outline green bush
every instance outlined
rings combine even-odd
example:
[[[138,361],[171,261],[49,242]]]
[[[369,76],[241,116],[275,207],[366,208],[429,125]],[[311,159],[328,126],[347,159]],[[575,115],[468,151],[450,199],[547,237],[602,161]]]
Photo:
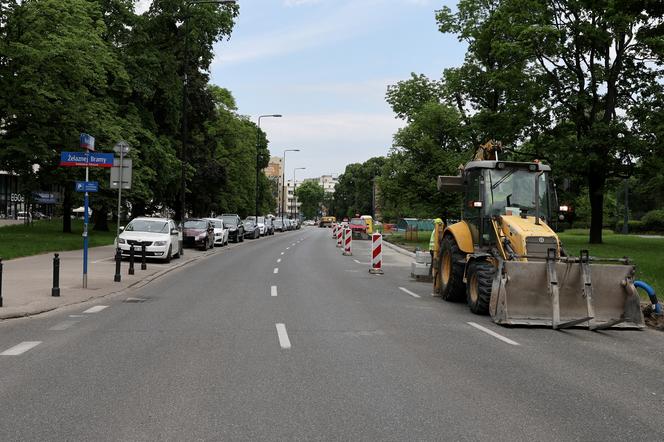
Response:
[[[644,215],[641,220],[642,225],[645,230],[650,231],[664,232],[664,210],[652,210]]]

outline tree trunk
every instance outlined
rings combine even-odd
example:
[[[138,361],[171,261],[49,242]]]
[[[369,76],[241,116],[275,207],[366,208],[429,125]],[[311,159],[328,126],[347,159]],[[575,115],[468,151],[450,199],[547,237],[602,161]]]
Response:
[[[593,171],[591,170],[589,174],[589,195],[591,211],[591,215],[590,236],[589,240],[590,244],[602,244],[603,213],[603,208],[605,184],[606,179],[604,173],[600,171]]]
[[[72,205],[71,184],[69,181],[65,181],[64,183],[63,210],[63,233],[72,233],[71,224]]]

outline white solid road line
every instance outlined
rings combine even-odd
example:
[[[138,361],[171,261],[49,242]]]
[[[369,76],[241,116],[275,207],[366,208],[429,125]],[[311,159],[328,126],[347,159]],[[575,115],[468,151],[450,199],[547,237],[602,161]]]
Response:
[[[285,324],[281,323],[277,323],[276,326],[279,342],[282,349],[290,349],[291,345],[287,332],[285,325]]]
[[[352,260],[358,264],[362,264],[361,263],[359,260],[355,259]]]
[[[280,257],[278,260],[277,258],[277,263],[280,263],[282,261]]]
[[[273,286],[275,285],[271,286],[271,296],[273,297],[277,297],[277,286]]]
[[[98,305],[93,307],[92,307],[84,311],[83,313],[96,313],[101,311],[107,308],[109,306],[102,305]]]
[[[471,325],[471,326],[492,336],[502,341],[511,345],[519,346],[520,344],[495,332],[474,322],[467,322],[467,324]]]
[[[49,330],[54,331],[60,331],[65,330],[71,327],[79,322],[80,321],[76,321],[72,320],[73,321],[65,321],[61,322],[50,328],[49,329]]]
[[[421,296],[403,287],[398,287],[400,290],[415,298],[420,298]]]
[[[4,352],[0,353],[0,356],[15,356],[24,353],[42,343],[42,341],[25,341],[21,343],[4,351]]]
[[[273,271],[274,274],[277,274],[279,272],[279,268],[275,267]]]

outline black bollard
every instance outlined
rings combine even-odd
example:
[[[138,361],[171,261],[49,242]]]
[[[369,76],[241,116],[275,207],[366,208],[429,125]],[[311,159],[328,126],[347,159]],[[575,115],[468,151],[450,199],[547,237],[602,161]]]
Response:
[[[141,260],[141,270],[145,270],[147,269],[146,260],[146,246],[144,242],[141,245],[141,255],[142,253]]]
[[[3,269],[2,258],[0,258],[0,307],[3,307],[2,288],[2,275]]]
[[[135,255],[134,246],[133,243],[130,247],[130,258],[128,274],[130,275],[134,275],[135,271],[134,270],[134,257]]]
[[[60,297],[59,279],[60,261],[58,253],[55,253],[53,260],[53,278],[52,297]]]
[[[116,263],[115,269],[114,282],[121,282],[121,267],[122,253],[120,248],[119,247],[116,251],[115,259]]]

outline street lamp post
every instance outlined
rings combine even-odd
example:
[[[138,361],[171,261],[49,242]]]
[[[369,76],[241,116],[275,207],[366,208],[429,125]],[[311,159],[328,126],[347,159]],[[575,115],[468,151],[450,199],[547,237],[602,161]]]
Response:
[[[280,114],[270,114],[266,115],[261,115],[258,117],[256,147],[256,177],[255,190],[255,220],[258,224],[259,208],[259,180],[260,168],[259,161],[260,157],[259,154],[260,132],[260,122],[261,118],[280,118],[283,116]]]
[[[182,129],[181,164],[181,194],[180,196],[181,222],[184,223],[186,209],[185,208],[186,178],[186,156],[188,137],[187,103],[188,87],[188,81],[189,47],[188,37],[189,31],[188,27],[189,15],[189,9],[191,5],[198,4],[235,4],[237,0],[190,0],[185,2],[184,29],[184,58],[183,81],[182,108]]]
[[[282,224],[283,225],[284,221],[285,203],[287,187],[285,192],[284,190],[285,184],[286,184],[285,179],[285,164],[286,152],[292,151],[295,152],[299,152],[299,149],[286,149],[283,154],[282,175],[281,189],[282,196],[281,194],[280,208]]]
[[[294,204],[293,206],[293,210],[294,216],[293,214],[293,219],[296,219],[297,213],[297,198],[295,193],[296,189],[296,183],[295,172],[298,170],[304,170],[307,168],[305,167],[299,167],[293,169],[293,194],[294,198],[293,200]]]

